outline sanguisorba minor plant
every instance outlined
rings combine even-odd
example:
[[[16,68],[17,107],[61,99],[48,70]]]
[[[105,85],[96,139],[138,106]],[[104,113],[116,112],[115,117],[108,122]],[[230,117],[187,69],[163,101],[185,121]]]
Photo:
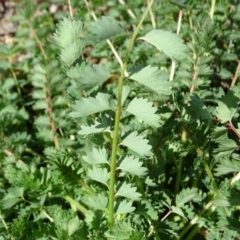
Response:
[[[3,173],[0,184],[6,189],[0,191],[0,229],[2,233],[0,239],[65,240],[70,239],[133,239],[209,239],[239,239],[239,153],[240,132],[238,107],[240,99],[240,91],[236,81],[238,76],[239,64],[234,77],[226,68],[236,60],[238,49],[234,45],[239,40],[236,35],[239,12],[231,2],[229,9],[225,8],[229,0],[218,5],[212,0],[211,3],[194,1],[148,1],[142,16],[134,19],[135,26],[124,26],[113,17],[104,16],[91,22],[74,19],[70,4],[71,17],[65,17],[58,23],[50,44],[50,33],[54,26],[52,17],[45,12],[41,17],[35,16],[33,5],[29,5],[17,20],[21,23],[17,36],[19,41],[15,51],[24,50],[23,40],[30,33],[26,46],[31,55],[20,69],[29,78],[18,82],[15,68],[5,60],[2,64],[6,78],[0,89],[2,99],[0,121],[2,157],[1,165]],[[95,64],[85,50],[93,47],[92,54],[96,56],[98,46],[103,49],[103,42],[107,42],[114,56],[109,58],[106,64]],[[224,92],[216,83],[216,79],[227,79],[232,76],[231,87]],[[14,52],[5,46],[0,49],[10,61]],[[229,48],[222,47],[221,34],[225,34]],[[142,1],[131,1],[130,5],[136,8],[143,5]],[[31,100],[25,99],[23,93],[31,91]],[[119,3],[112,0],[109,5]],[[121,66],[117,71],[116,62]],[[47,8],[43,2],[42,9]],[[177,28],[176,34],[171,30]],[[109,64],[110,60],[114,61],[113,65]]]
[[[153,184],[147,174],[147,169],[144,165],[153,161],[154,155],[148,137],[160,127],[160,116],[157,112],[157,108],[150,99],[154,96],[156,99],[163,96],[172,96],[171,84],[168,80],[168,72],[161,71],[158,67],[146,66],[139,68],[133,67],[129,70],[128,65],[131,52],[139,32],[153,2],[150,2],[129,41],[118,81],[117,88],[101,90],[99,86],[113,76],[104,65],[92,64],[82,57],[86,46],[91,45],[127,34],[123,27],[114,19],[110,17],[103,17],[90,24],[85,26],[81,21],[65,18],[58,24],[54,39],[60,50],[59,56],[66,74],[70,79],[75,80],[76,86],[69,89],[68,94],[75,100],[69,117],[75,118],[80,128],[78,134],[86,138],[86,148],[84,156],[79,156],[84,162],[85,173],[82,178],[87,187],[84,196],[86,205],[90,207],[95,215],[97,210],[101,212],[102,223],[106,221],[109,230],[104,228],[99,229],[99,234],[91,237],[104,236],[108,238],[129,239],[143,239],[145,234],[136,227],[132,226],[137,215],[133,214],[140,205],[150,204],[145,187]],[[180,61],[187,57],[187,47],[177,35],[168,31],[154,29],[138,39],[150,43],[163,52],[174,61]],[[142,92],[146,93],[144,97],[140,96]],[[181,211],[176,206],[175,212]],[[152,227],[150,220],[149,232]],[[97,137],[97,145],[92,140],[96,141]]]

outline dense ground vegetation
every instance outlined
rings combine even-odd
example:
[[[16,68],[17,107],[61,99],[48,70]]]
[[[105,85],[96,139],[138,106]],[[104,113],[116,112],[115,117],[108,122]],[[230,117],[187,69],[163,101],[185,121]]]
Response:
[[[2,1],[1,16],[2,20],[10,9],[14,9],[11,19],[15,30],[2,33],[0,51],[0,240],[46,240],[107,239],[111,240],[176,239],[188,240],[195,239],[220,240],[240,239],[240,153],[240,118],[239,111],[240,91],[238,78],[240,69],[240,3],[236,0],[178,0],[136,0],[132,1],[104,0],[83,1],[73,0],[26,0],[22,1]]]

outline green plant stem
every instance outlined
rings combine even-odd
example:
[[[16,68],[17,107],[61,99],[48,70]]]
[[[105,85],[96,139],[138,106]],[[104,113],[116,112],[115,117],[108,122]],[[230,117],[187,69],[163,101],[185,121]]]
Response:
[[[206,158],[203,156],[202,162],[204,166],[206,172],[208,176],[212,181],[213,186],[215,195],[217,195],[219,191],[218,188],[218,187],[215,181],[214,177],[210,168],[208,164],[207,163]]]
[[[216,1],[217,0],[212,0],[211,3],[211,8],[209,14],[211,19],[213,19],[215,9]]]
[[[197,222],[199,217],[197,216],[193,218],[188,224],[181,232],[179,235],[180,240],[188,231],[189,231],[191,227],[195,225]],[[213,202],[213,198],[211,201],[207,203],[199,214],[200,217],[202,215],[212,206]],[[185,240],[185,238],[183,239]]]
[[[121,72],[120,78],[118,84],[118,91],[117,106],[117,110],[115,116],[115,121],[113,137],[112,151],[111,158],[110,180],[109,193],[109,202],[108,211],[109,209],[108,218],[108,223],[110,227],[113,226],[114,222],[114,207],[115,179],[116,161],[118,142],[119,127],[120,119],[122,108],[122,96],[123,82],[127,65],[128,60],[130,56],[131,51],[134,45],[134,42],[136,38],[141,26],[149,11],[154,1],[155,0],[152,0],[148,5],[137,27],[134,32],[127,49],[126,56]]]
[[[21,98],[22,98],[22,95],[20,87],[15,73],[13,69],[11,68],[10,70],[14,80],[17,90]]]
[[[74,206],[75,207],[81,212],[85,215],[88,211],[88,210],[72,198],[70,196],[66,195],[65,197],[64,195],[64,199]]]
[[[1,214],[0,212],[0,218],[3,224],[7,231],[9,231],[8,227],[6,223]]]
[[[195,226],[185,239],[186,240],[190,240],[196,235],[200,228],[199,224],[195,225]]]
[[[177,173],[175,187],[175,195],[178,194],[180,187],[181,180],[182,178],[182,170],[183,160],[183,156],[180,156],[179,161],[177,164]],[[181,140],[183,144],[186,143],[187,139],[186,137],[187,135],[187,131],[186,133],[185,129],[182,130]]]

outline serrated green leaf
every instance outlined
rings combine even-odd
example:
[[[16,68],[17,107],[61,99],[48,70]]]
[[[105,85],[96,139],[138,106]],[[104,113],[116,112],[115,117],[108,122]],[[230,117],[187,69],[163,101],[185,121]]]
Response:
[[[202,101],[197,95],[193,95],[192,97],[191,95],[190,105],[189,110],[190,108],[190,113],[192,120],[211,120],[212,118],[211,114],[208,111],[206,107]]]
[[[170,88],[171,88],[171,83],[172,82],[168,81],[169,74],[160,70],[156,67],[148,66],[136,72],[129,76],[129,78],[140,83],[144,85],[153,91],[159,94],[168,95],[170,95],[172,92]]]
[[[55,41],[60,47],[64,48],[69,44],[73,42],[78,39],[83,29],[83,24],[82,22],[78,20],[79,21],[72,20],[68,18],[63,18],[63,20],[57,25],[57,29],[56,32],[53,37]]]
[[[81,225],[81,221],[76,217],[77,218],[70,219],[68,222],[67,231],[68,229],[68,235],[70,236],[74,234],[80,227]]]
[[[161,200],[166,207],[170,208],[171,206],[171,200],[167,194],[163,192],[161,194],[163,199]]]
[[[48,105],[46,101],[44,100],[40,100],[38,101],[33,105],[33,109],[38,110],[47,109],[48,107]]]
[[[33,98],[36,99],[46,99],[46,95],[47,95],[45,91],[43,90],[35,90],[32,95]]]
[[[216,115],[218,119],[220,119],[222,123],[224,123],[232,120],[232,118],[234,114],[237,110],[238,102],[239,104],[239,98],[234,94],[238,94],[233,90],[229,90],[227,94],[228,95],[223,96],[221,100],[222,101],[218,101],[218,107],[216,107],[216,111],[217,111]]]
[[[186,219],[186,217],[184,213],[181,209],[181,208],[174,206],[171,207],[172,212],[177,214],[182,217]]]
[[[235,151],[238,147],[235,141],[231,139],[225,139],[221,140],[221,139],[217,141],[215,141],[219,144],[218,149],[217,147],[214,151],[216,154],[217,152],[216,157],[217,158],[225,156],[229,156],[233,151]]]
[[[50,126],[50,120],[49,116],[42,115],[38,117],[37,117],[35,121],[35,124],[41,126]]]
[[[108,181],[110,176],[108,170],[105,168],[100,168],[93,166],[92,169],[89,169],[88,174],[89,177],[94,180],[102,183],[107,186],[108,186]]]
[[[91,152],[89,151],[86,152],[87,156],[83,156],[82,159],[86,162],[92,165],[96,165],[104,163],[107,163],[108,165],[108,154],[105,148],[99,149],[94,148]]]
[[[153,45],[158,49],[163,52],[172,59],[175,60],[181,61],[185,59],[186,57],[186,53],[188,49],[186,45],[184,44],[182,39],[180,39],[178,35],[168,31],[154,29],[146,34],[145,36],[140,38],[140,39],[144,40]]]
[[[3,209],[8,209],[10,208],[19,202],[23,200],[23,198],[24,188],[20,187],[13,187],[8,190],[8,193],[0,202],[3,207]]]
[[[136,116],[139,119],[143,121],[151,126],[156,127],[156,128],[160,126],[159,125],[160,116],[156,114],[157,109],[154,107],[152,102],[148,102],[148,100],[143,98],[134,98],[129,104],[126,110],[127,111],[132,114]]]
[[[222,68],[219,73],[219,75],[221,78],[222,79],[231,79],[233,75],[231,72],[226,69]]]
[[[141,198],[141,194],[135,191],[138,189],[136,187],[132,187],[132,185],[130,184],[126,184],[128,183],[124,182],[117,191],[117,194],[116,192],[115,197],[120,196],[122,196],[128,198],[132,200],[139,201]]]
[[[67,65],[71,66],[82,54],[85,46],[85,43],[83,41],[79,40],[73,42],[68,44],[65,48],[60,51],[60,57],[61,61]]]
[[[0,60],[0,69],[6,70],[11,68],[12,67],[10,62],[8,61]]]
[[[100,114],[100,115],[95,121],[92,125],[81,125],[81,130],[77,133],[81,135],[86,135],[98,133],[102,133],[106,132],[111,133],[111,127],[115,126],[114,125],[114,121],[113,117],[109,116],[106,112],[104,114]]]
[[[148,144],[148,140],[144,139],[144,137],[139,135],[137,135],[137,132],[133,132],[127,136],[120,144],[125,146],[132,150],[138,154],[142,156],[152,156],[152,151],[151,153],[152,146]]]
[[[236,111],[236,109],[232,109],[232,110],[228,108],[228,106],[224,103],[219,101],[218,103],[218,107],[216,107],[216,111],[217,111],[216,115],[218,119],[220,119],[222,123],[224,123],[230,121],[231,121],[231,120],[233,116]]]
[[[99,112],[110,109],[109,103],[110,95],[102,93],[98,93],[96,97],[95,98],[91,97],[87,98],[83,98],[80,100],[75,101],[75,104],[72,106],[73,110],[69,115],[74,118],[83,117]]]
[[[95,196],[89,196],[87,199],[86,203],[90,206],[95,209],[104,210],[106,209],[108,203],[108,199],[105,195],[99,194]]]
[[[193,189],[188,188],[187,189],[183,189],[179,194],[177,194],[175,202],[176,202],[176,206],[179,207],[183,207],[184,205],[185,204],[190,201],[197,201],[201,199],[198,193],[196,188],[191,188]]]
[[[238,218],[224,217],[220,217],[218,222],[217,225],[219,229],[224,230],[227,232],[231,231],[231,230],[236,232],[236,236],[235,237],[237,238],[239,234],[240,230],[239,228],[240,224],[240,222]],[[220,238],[219,236],[219,239],[226,239],[224,238]],[[234,239],[236,238],[232,238],[230,239]]]
[[[79,135],[86,135],[100,133],[107,132],[111,132],[111,130],[109,126],[105,126],[101,123],[96,121],[93,125],[87,126],[89,125],[83,125],[81,126],[81,130],[79,131],[78,132]]]
[[[68,103],[68,99],[64,96],[57,96],[55,97],[54,97],[53,101],[53,105],[56,106],[66,105]]]
[[[116,212],[115,210],[116,214],[124,214],[133,212],[135,209],[136,208],[132,206],[132,202],[129,201],[129,203],[127,200],[123,200],[119,202],[116,204],[115,202],[115,208],[117,208]]]
[[[220,127],[215,127],[214,130],[215,131],[211,134],[211,138],[214,140],[222,140],[227,138],[227,135],[228,131],[226,127],[222,126]]]
[[[240,205],[240,201],[239,194],[235,192],[230,193],[228,192],[224,193],[224,191],[221,195],[217,195],[215,199],[214,200],[213,205],[217,207],[231,207],[238,206]]]
[[[111,75],[107,68],[103,65],[97,64],[90,64],[86,65],[84,62],[80,65],[78,64],[67,71],[67,76],[71,78],[76,80],[77,84],[84,90],[87,91],[101,84],[111,77]]]
[[[111,17],[107,16],[103,16],[101,19],[97,19],[97,21],[92,23],[89,27],[88,29],[91,35],[92,35],[91,38],[93,42],[99,42],[105,40],[111,39],[121,35],[126,34],[126,33],[123,27],[117,21],[117,20]]]
[[[230,160],[226,158],[222,158],[224,159],[221,159],[219,164],[217,165],[216,170],[215,168],[216,174],[214,175],[219,176],[231,173],[240,172],[240,162],[235,160]]]
[[[131,222],[127,222],[119,221],[115,223],[113,228],[112,228],[107,232],[105,234],[106,239],[113,240],[143,240],[146,238],[143,238],[143,234],[137,230],[133,229],[130,223]]]
[[[147,174],[147,169],[148,168],[142,167],[142,162],[137,158],[132,157],[134,156],[126,156],[120,164],[118,168],[116,169],[120,169],[127,172],[131,174],[137,175],[137,176],[141,177]]]

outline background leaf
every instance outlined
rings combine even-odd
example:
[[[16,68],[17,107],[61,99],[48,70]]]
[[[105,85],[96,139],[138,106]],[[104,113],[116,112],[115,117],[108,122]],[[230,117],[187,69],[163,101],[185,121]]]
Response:
[[[108,16],[104,16],[101,18],[96,20],[98,21],[91,23],[92,24],[88,27],[88,31],[92,34],[91,38],[93,42],[99,42],[104,40],[111,39],[120,35],[125,34],[124,28],[115,20],[117,19]]]
[[[153,45],[172,59],[175,60],[181,61],[186,58],[186,53],[188,49],[187,47],[179,37],[179,36],[171,32],[163,30],[159,30],[155,29],[146,34],[145,36],[140,38],[140,39],[144,40]]]

